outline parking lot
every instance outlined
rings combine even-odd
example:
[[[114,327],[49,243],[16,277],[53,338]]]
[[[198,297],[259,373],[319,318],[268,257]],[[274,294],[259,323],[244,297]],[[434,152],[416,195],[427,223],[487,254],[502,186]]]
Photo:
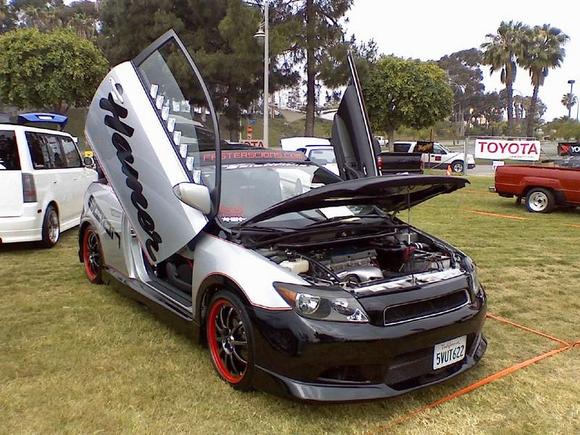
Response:
[[[51,250],[39,250],[27,245],[0,248],[0,385],[0,410],[1,432],[169,432],[186,431],[200,433],[426,433],[579,433],[580,397],[578,335],[580,265],[580,209],[560,211],[547,215],[530,214],[512,201],[487,192],[490,177],[471,177],[472,185],[456,194],[443,195],[412,210],[412,223],[464,250],[477,261],[489,298],[489,317],[484,329],[490,345],[481,365],[452,381],[390,400],[356,404],[321,406],[295,403],[259,392],[243,393],[233,391],[214,374],[207,351],[154,318],[145,308],[115,292],[111,287],[89,285],[77,256],[77,231],[66,231],[60,244]],[[517,364],[539,357],[536,363]]]

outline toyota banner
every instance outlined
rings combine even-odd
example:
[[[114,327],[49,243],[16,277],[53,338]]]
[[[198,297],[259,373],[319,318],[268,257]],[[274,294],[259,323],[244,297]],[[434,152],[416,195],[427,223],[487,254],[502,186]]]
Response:
[[[501,139],[487,138],[489,139],[476,139],[475,144],[475,158],[494,160],[510,160],[533,161],[539,161],[540,157],[541,147],[540,141],[532,140],[523,140]]]

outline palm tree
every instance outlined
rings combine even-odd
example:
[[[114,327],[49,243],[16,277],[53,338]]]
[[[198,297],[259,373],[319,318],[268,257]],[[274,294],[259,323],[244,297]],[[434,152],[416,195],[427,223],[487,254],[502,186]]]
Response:
[[[480,46],[484,50],[483,57],[484,64],[490,65],[490,75],[499,70],[501,82],[506,86],[507,101],[508,133],[511,133],[513,129],[513,84],[516,77],[517,67],[517,63],[523,54],[525,35],[529,27],[520,22],[509,21],[509,22],[502,21],[497,30],[497,34],[486,34],[487,41]]]
[[[573,94],[569,93],[565,93],[562,98],[561,102],[566,108],[569,114],[574,105],[578,102],[577,97]]]
[[[525,42],[525,55],[521,57],[520,63],[523,68],[528,70],[533,88],[532,98],[529,111],[527,115],[527,126],[526,133],[529,138],[533,135],[536,118],[536,111],[539,89],[544,83],[546,77],[550,69],[560,67],[565,55],[564,45],[570,38],[558,28],[552,27],[548,24],[543,25],[534,27],[527,32]]]

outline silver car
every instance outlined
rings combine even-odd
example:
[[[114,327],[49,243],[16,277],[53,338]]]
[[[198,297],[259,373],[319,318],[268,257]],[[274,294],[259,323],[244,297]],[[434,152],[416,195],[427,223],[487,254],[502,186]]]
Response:
[[[114,67],[102,82],[92,102],[86,125],[86,136],[99,161],[103,176],[86,191],[79,235],[79,256],[90,282],[114,284],[208,346],[217,375],[240,391],[257,388],[300,400],[335,402],[389,397],[446,380],[474,366],[487,349],[482,333],[487,299],[471,259],[453,247],[398,219],[397,213],[440,194],[450,193],[464,186],[468,181],[457,177],[409,176],[378,177],[369,125],[354,64],[349,57],[352,76],[334,121],[332,139],[341,177],[293,152],[239,147],[220,141],[217,117],[207,89],[194,62],[175,33],[170,30],[133,60]]]

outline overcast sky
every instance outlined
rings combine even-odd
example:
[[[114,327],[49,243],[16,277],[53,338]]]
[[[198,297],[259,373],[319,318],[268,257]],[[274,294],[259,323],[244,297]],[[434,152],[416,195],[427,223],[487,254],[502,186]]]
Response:
[[[544,85],[540,90],[540,97],[549,108],[543,118],[547,120],[568,114],[561,102],[562,95],[569,91],[568,79],[576,80],[574,94],[580,95],[580,0],[486,0],[482,1],[420,0],[395,1],[379,0],[355,0],[349,15],[348,29],[360,40],[375,39],[381,53],[427,60],[436,59],[453,52],[480,46],[487,33],[495,33],[502,20],[521,21],[530,25],[550,24],[563,30],[571,38],[566,47],[566,56],[561,68],[550,71]],[[515,86],[515,94],[531,95],[531,87],[527,71],[519,70]],[[497,73],[485,81],[487,91],[503,89]],[[576,116],[576,106],[572,114]]]

